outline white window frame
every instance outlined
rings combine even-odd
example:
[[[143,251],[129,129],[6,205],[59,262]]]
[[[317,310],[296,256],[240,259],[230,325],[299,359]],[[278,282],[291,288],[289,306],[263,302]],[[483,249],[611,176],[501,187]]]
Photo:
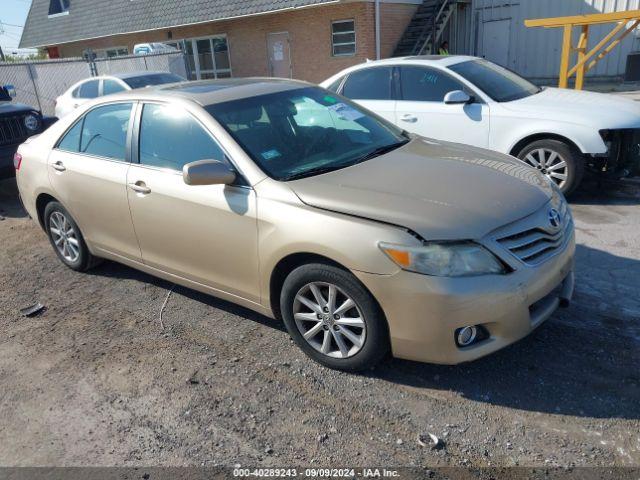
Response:
[[[194,65],[196,69],[196,75],[197,79],[201,79],[201,75],[203,71],[200,67],[198,50],[197,47],[197,42],[201,40],[209,40],[211,47],[213,70],[206,70],[205,73],[213,73],[215,78],[218,79],[218,73],[229,73],[229,76],[233,77],[231,62],[230,48],[227,34],[220,34],[218,35],[191,38],[184,40],[187,42],[191,40],[194,57]],[[215,53],[213,49],[213,44],[211,40],[223,38],[226,40],[227,48],[227,53],[229,61],[229,68],[225,69],[218,69],[215,60]]]
[[[356,55],[357,51],[357,37],[356,30],[355,19],[348,19],[336,20],[331,22],[331,52],[333,57],[343,57],[352,56]],[[353,30],[349,31],[338,32],[334,32],[334,25],[343,23],[353,23]],[[349,42],[335,43],[335,35],[350,34],[351,32],[354,36],[353,42]],[[347,45],[353,45],[353,53],[335,53],[335,46],[345,46]]]
[[[174,46],[179,50],[182,51],[182,43],[187,43],[191,42],[191,46],[194,57],[194,72],[189,72],[189,75],[195,74],[196,79],[201,79],[201,75],[202,71],[200,67],[199,58],[197,47],[197,41],[202,40],[210,40],[224,38],[227,44],[227,49],[229,64],[229,68],[224,69],[222,68],[218,69],[215,60],[215,55],[213,55],[212,61],[214,66],[213,70],[206,70],[205,73],[213,73],[215,78],[218,78],[218,73],[229,73],[229,77],[233,77],[233,71],[231,61],[231,48],[229,42],[228,35],[225,33],[219,34],[200,37],[196,37],[183,39],[173,39],[163,42],[169,45]],[[184,51],[184,55],[188,55],[188,51]],[[211,45],[213,54],[213,46]]]

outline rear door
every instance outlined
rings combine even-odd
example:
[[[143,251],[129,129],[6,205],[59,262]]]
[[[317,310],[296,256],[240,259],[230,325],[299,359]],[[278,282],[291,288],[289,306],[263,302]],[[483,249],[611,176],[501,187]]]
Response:
[[[256,196],[253,189],[242,184],[193,186],[185,184],[182,174],[183,165],[198,160],[218,160],[228,162],[228,158],[216,140],[195,116],[181,106],[157,103],[145,103],[139,117],[137,131],[138,135],[137,162],[132,163],[127,179],[129,204],[144,263],[149,266],[252,301],[259,302],[256,205]]]
[[[444,98],[447,93],[457,90],[462,90],[474,96],[474,92],[470,91],[461,82],[439,69],[414,65],[400,67],[399,96],[396,113],[400,127],[407,130],[427,137],[482,147],[488,147],[490,122],[488,105],[478,98],[472,104],[444,104]]]
[[[397,124],[396,111],[396,103],[393,82],[393,76],[394,68],[390,66],[379,67],[363,68],[349,74],[342,87],[341,94],[355,101],[364,107],[379,115],[392,123]]]
[[[141,256],[130,215],[127,198],[126,177],[129,166],[128,142],[132,134],[132,102],[118,102],[93,108],[76,122],[62,137],[48,158],[49,177],[56,196],[69,211],[78,224],[88,242],[97,249],[139,261]]]

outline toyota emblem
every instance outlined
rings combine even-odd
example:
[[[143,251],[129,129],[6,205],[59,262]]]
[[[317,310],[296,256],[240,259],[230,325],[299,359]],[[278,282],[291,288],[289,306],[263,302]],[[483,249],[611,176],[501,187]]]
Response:
[[[561,226],[562,221],[559,211],[554,208],[553,208],[549,210],[548,216],[549,222],[552,227],[557,228]]]

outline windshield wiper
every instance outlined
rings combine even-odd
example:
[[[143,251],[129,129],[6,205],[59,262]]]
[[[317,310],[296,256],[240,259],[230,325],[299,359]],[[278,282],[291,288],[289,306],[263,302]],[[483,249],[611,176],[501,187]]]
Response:
[[[353,165],[364,162],[371,159],[382,155],[396,149],[401,147],[408,143],[411,140],[407,139],[396,143],[379,147],[369,152],[362,156],[357,158],[352,164]]]
[[[342,165],[325,166],[314,168],[293,174],[286,177],[281,180],[283,181],[289,181],[304,178],[310,176],[318,175],[330,172],[344,168],[349,165],[341,164]]]
[[[396,143],[379,147],[360,157],[358,157],[353,161],[336,165],[317,167],[290,175],[282,179],[282,181],[289,181],[330,172],[348,167],[368,160],[389,152],[406,144],[411,140],[407,139]]]

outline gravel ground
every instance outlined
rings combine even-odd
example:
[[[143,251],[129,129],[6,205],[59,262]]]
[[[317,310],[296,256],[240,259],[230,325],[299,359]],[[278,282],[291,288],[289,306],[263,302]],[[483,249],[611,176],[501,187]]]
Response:
[[[87,274],[74,273],[59,262],[38,225],[24,216],[15,197],[15,182],[0,182],[0,292],[0,466],[67,465],[133,465],[373,466],[640,466],[640,186],[628,186],[616,195],[599,188],[588,189],[573,201],[578,243],[576,296],[571,308],[560,311],[528,338],[487,358],[451,368],[390,359],[364,376],[334,372],[311,362],[293,345],[281,324],[236,306],[177,286],[164,310],[164,331],[160,330],[159,311],[172,285],[115,263],[106,263]],[[417,436],[432,432],[446,443],[440,450],[419,446]],[[46,305],[46,311],[32,319],[20,316],[19,309],[38,301]]]

